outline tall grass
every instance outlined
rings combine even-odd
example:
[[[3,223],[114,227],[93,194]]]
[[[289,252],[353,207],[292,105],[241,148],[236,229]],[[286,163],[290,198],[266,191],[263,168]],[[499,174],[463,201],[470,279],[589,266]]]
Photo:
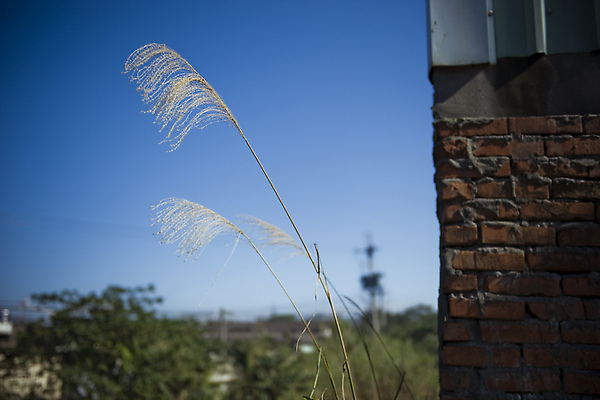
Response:
[[[311,252],[279,193],[239,124],[225,103],[211,85],[179,54],[163,44],[152,43],[141,47],[132,53],[126,61],[124,72],[137,84],[143,100],[150,107],[147,111],[155,116],[156,121],[166,133],[164,142],[169,142],[173,150],[177,149],[190,131],[195,128],[202,129],[215,122],[225,122],[235,129],[252,155],[257,165],[272,189],[296,236],[298,243],[279,228],[258,219],[249,219],[242,221],[254,228],[249,231],[262,233],[259,238],[253,238],[239,227],[212,210],[187,200],[172,198],[161,201],[155,208],[158,212],[154,223],[160,227],[163,242],[177,244],[179,252],[187,258],[197,257],[216,235],[228,234],[249,244],[264,263],[288,298],[294,309],[304,324],[305,330],[312,340],[331,387],[329,391],[338,399],[345,399],[347,391],[353,400],[359,397],[342,327],[333,299],[328,279],[324,272],[316,245]],[[256,244],[260,242],[269,245],[283,245],[295,247],[306,256],[327,301],[335,329],[338,348],[341,359],[332,365],[324,347],[311,332],[310,320],[304,317]],[[305,398],[314,398],[314,392]]]

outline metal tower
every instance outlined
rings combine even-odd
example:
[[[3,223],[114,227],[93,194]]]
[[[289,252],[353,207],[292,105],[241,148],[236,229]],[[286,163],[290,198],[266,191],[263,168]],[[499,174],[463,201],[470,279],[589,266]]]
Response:
[[[367,263],[368,273],[361,276],[361,280],[362,288],[369,293],[370,299],[370,307],[373,329],[379,333],[380,327],[380,310],[377,303],[377,297],[383,295],[383,289],[380,283],[381,273],[375,272],[373,258],[374,253],[377,248],[372,243],[370,235],[367,235],[367,245],[363,250],[367,258]]]

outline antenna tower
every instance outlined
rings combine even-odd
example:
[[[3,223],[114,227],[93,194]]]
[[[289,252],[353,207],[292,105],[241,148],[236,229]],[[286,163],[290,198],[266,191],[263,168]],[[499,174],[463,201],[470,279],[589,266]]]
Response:
[[[370,307],[372,323],[373,327],[376,332],[379,332],[380,328],[380,311],[377,302],[377,297],[383,295],[383,289],[380,283],[381,273],[375,272],[373,258],[374,253],[377,249],[372,243],[370,235],[367,235],[367,245],[363,250],[367,258],[368,273],[361,276],[361,280],[362,288],[369,293],[370,301]]]

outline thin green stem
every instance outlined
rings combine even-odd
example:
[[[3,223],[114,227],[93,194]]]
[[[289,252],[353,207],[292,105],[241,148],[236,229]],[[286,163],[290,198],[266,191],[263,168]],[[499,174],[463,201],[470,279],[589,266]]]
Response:
[[[323,278],[321,269],[318,261],[316,262],[312,256],[301,234],[277,190],[253,148],[245,136],[241,128],[235,119],[232,119],[236,127],[263,173],[277,198],[292,226],[304,249],[317,275],[321,286],[325,292],[336,328],[345,363],[345,367],[348,372],[348,378],[353,399],[356,400],[356,394],[350,365],[340,323],[338,318],[328,286]]]
[[[319,357],[323,360],[335,397],[339,400],[334,378],[328,362],[323,351],[310,327],[309,322],[306,321],[303,315],[293,300],[291,296],[275,272],[259,250],[246,234],[239,232],[245,238],[267,267],[285,294],[303,323],[305,328],[312,340],[316,348],[319,352]]]

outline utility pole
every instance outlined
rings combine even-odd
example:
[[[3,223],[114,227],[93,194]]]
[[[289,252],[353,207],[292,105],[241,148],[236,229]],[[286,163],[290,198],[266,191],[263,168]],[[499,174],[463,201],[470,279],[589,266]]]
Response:
[[[373,258],[376,248],[371,241],[370,235],[367,235],[367,245],[363,250],[367,258],[368,273],[360,278],[363,289],[369,293],[372,324],[375,331],[379,332],[381,323],[380,320],[380,311],[377,302],[377,296],[382,294],[383,290],[380,284],[381,273],[375,272]]]

